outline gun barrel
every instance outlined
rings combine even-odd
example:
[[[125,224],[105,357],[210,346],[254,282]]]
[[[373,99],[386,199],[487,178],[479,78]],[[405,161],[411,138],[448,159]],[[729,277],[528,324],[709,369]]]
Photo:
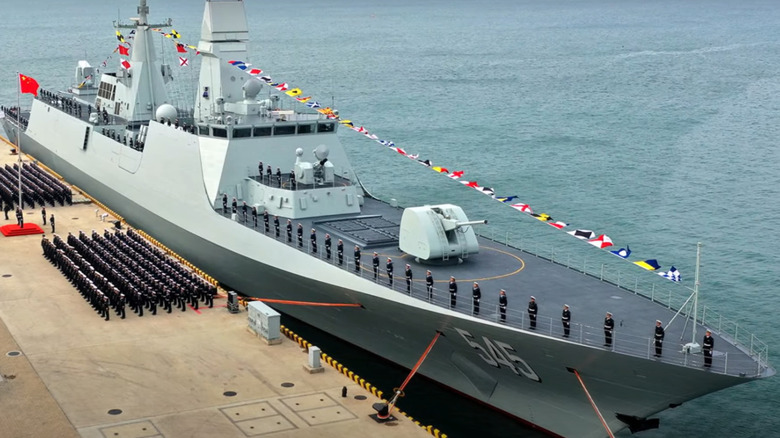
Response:
[[[471,225],[477,225],[486,224],[489,222],[486,220],[474,220],[476,221],[472,221],[458,222],[456,223],[456,227],[458,228]]]

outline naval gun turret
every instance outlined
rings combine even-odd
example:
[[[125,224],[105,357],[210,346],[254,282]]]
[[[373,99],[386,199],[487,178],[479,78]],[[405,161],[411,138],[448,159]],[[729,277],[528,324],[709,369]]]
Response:
[[[478,253],[479,247],[472,225],[487,224],[486,220],[469,221],[461,207],[450,204],[406,208],[402,216],[400,229],[399,248],[403,251],[415,257],[421,262],[429,262],[433,263],[453,260],[458,261],[468,257],[469,255]]]
[[[334,165],[328,160],[329,150],[326,145],[319,145],[313,152],[317,161],[313,162],[302,161],[301,158],[303,152],[301,148],[296,149],[295,178],[297,183],[307,185],[322,185],[334,183]]]

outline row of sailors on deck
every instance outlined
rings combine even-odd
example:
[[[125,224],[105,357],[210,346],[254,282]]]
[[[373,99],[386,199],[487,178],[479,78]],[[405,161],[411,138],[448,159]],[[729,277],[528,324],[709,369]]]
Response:
[[[61,270],[105,319],[109,319],[109,308],[113,308],[117,315],[124,319],[126,303],[139,316],[143,316],[144,308],[156,315],[158,304],[170,314],[174,305],[184,311],[188,303],[196,309],[200,300],[212,307],[214,289],[190,273],[186,276],[162,262],[160,258],[143,245],[117,230],[113,235],[105,230],[103,237],[93,231],[91,240],[82,232],[76,237],[69,233],[67,244],[56,234],[52,242],[44,237],[42,243],[44,255]]]
[[[0,110],[2,110],[4,116],[10,120],[18,121],[25,130],[28,125],[28,118],[21,116],[19,111],[19,107],[10,107],[0,106]]]
[[[259,161],[258,168],[258,176],[263,184],[271,185],[275,182],[278,187],[282,187],[282,172],[278,166],[274,175],[271,165],[267,165],[265,169],[265,176],[263,172],[263,167],[264,163],[261,161]],[[294,169],[289,172],[288,180],[290,184],[290,189],[295,191],[296,187],[296,181]]]
[[[101,132],[103,135],[116,141],[132,148],[139,151],[143,151],[145,144],[144,142],[137,139],[138,135],[131,132],[129,136],[126,134],[119,134],[116,130],[103,128]]]
[[[159,123],[163,124],[167,124],[167,126],[172,126],[176,129],[195,134],[196,130],[196,125],[188,125],[185,123],[181,123],[177,117],[173,122],[170,118],[160,118]]]

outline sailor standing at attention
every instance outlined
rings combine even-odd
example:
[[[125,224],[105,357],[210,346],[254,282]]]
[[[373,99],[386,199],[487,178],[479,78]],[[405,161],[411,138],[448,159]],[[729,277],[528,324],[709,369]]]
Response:
[[[360,271],[360,267],[361,251],[359,246],[355,244],[354,252],[355,272],[359,272]]]
[[[317,242],[316,231],[313,227],[311,230],[310,237],[311,252],[316,254],[317,252]]]
[[[344,247],[342,239],[339,239],[337,243],[337,251],[338,263],[340,266],[343,265],[343,255]]]
[[[298,247],[301,248],[303,247],[303,231],[302,224],[298,222],[297,229],[297,237]]]
[[[242,207],[243,219],[244,223],[246,223],[248,218],[248,206],[246,203],[246,201],[242,201]]]
[[[264,228],[266,235],[269,231],[269,214],[267,210],[264,210],[263,215],[264,224]]]
[[[412,283],[413,275],[410,264],[406,264],[405,269],[405,273],[407,289],[407,293],[411,295],[411,287]]]
[[[661,357],[662,353],[663,340],[665,335],[664,329],[660,320],[657,320],[655,330],[654,336],[655,352],[655,357]]]
[[[292,226],[290,218],[289,220],[288,218],[286,227],[287,233],[287,242],[290,243],[292,242]]]
[[[227,210],[227,208],[228,198],[226,193],[223,193],[222,197],[223,215]]]
[[[55,218],[53,214],[51,214],[50,217],[49,223],[50,223],[52,230],[52,231],[50,232],[55,233]]]
[[[457,284],[454,276],[451,276],[450,279],[449,283],[450,303],[450,308],[455,308],[456,306],[457,294]]]
[[[277,215],[274,216],[274,217],[275,237],[278,239],[280,235],[280,226],[279,219]]]
[[[714,340],[711,335],[711,331],[707,330],[704,337],[702,342],[704,358],[704,367],[710,368],[712,364],[712,360],[714,345]]]
[[[237,210],[238,208],[237,199],[234,197],[232,201],[232,213],[236,214],[238,210]]]
[[[501,322],[505,322],[506,320],[506,310],[508,305],[508,301],[505,290],[501,289],[503,290],[500,290],[499,301],[499,307],[501,318]]]
[[[331,236],[327,233],[326,232],[325,239],[325,247],[327,259],[331,259],[331,244],[332,244],[331,240]]]
[[[472,287],[473,309],[473,314],[478,316],[479,312],[481,295],[481,290],[477,282],[474,282]]]
[[[538,310],[538,306],[535,300],[535,296],[531,296],[528,305],[528,311],[530,323],[530,329],[535,331],[536,327],[537,316]]]
[[[257,219],[258,221],[257,209],[254,205],[252,208],[253,227],[253,228],[257,228]]]
[[[379,259],[378,254],[379,253],[375,252],[373,254],[372,263],[374,278],[375,282],[377,280],[378,276],[378,271],[380,262]]]
[[[433,300],[432,299],[433,291],[433,286],[434,282],[431,271],[427,269],[426,274],[426,287],[429,301]]]
[[[23,228],[24,224],[23,215],[21,208],[17,207],[16,214],[17,221],[17,225],[21,228]]]
[[[612,344],[613,333],[614,327],[614,320],[611,313],[607,311],[604,321],[604,328],[605,342],[604,346],[609,348]]]
[[[562,322],[564,333],[563,337],[568,338],[570,334],[571,311],[570,313],[569,306],[565,304],[563,308],[561,320]]]
[[[386,272],[388,276],[389,281],[389,285],[392,289],[393,281],[393,264],[392,260],[389,256],[387,259],[386,266]]]
[[[41,210],[42,220],[44,227],[47,223],[47,218],[45,205],[43,205]]]

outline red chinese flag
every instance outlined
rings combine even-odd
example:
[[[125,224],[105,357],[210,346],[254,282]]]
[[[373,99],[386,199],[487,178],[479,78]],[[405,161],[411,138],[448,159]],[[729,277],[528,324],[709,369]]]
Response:
[[[26,76],[22,74],[19,74],[20,86],[21,93],[27,93],[34,94],[36,97],[38,94],[39,85],[36,80],[30,77]]]
[[[129,50],[127,47],[120,45],[118,47],[119,54],[125,56],[129,56]]]

